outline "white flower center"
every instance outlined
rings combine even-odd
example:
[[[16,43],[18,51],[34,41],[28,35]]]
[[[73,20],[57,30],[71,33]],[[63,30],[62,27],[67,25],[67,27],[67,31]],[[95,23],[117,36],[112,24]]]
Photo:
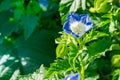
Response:
[[[83,23],[76,21],[74,22],[71,24],[70,23],[70,27],[73,33],[74,32],[76,34],[82,34],[86,29],[85,25]]]

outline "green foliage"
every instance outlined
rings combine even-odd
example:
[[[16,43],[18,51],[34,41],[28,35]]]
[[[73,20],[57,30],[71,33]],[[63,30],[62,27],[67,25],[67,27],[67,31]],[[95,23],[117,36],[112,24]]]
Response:
[[[99,54],[103,52],[107,52],[105,51],[110,48],[111,43],[111,39],[109,38],[104,38],[102,39],[101,39],[90,44],[89,43],[88,49],[89,55],[94,56],[92,55],[97,55],[98,52]],[[101,46],[102,46],[102,47],[101,48]]]
[[[20,22],[23,27],[25,31],[24,32],[24,37],[26,38],[30,37],[30,36],[33,32],[36,26],[38,20],[36,16],[31,16],[33,15],[29,16],[30,15],[26,16],[22,17],[22,18],[21,22]],[[31,24],[30,25],[30,23],[31,23]]]
[[[13,46],[9,44],[11,46],[9,46],[5,44],[1,44],[0,47],[0,78],[1,80],[5,80],[12,79],[14,76],[15,80],[16,78],[20,73],[20,65],[19,67],[20,63],[19,65],[19,59],[17,53],[16,55],[16,51],[17,50],[13,49]]]
[[[111,60],[113,68],[114,67],[120,67],[120,63],[119,65],[120,61],[119,63],[120,59],[120,55],[115,54],[117,55],[113,55]]]
[[[61,0],[60,5],[60,6],[59,10],[62,17],[61,19],[63,24],[64,23],[67,15],[69,12],[76,12],[77,10],[80,6],[80,0]],[[66,6],[66,7],[65,8],[65,6]]]
[[[54,12],[58,11],[56,7],[55,10],[53,6],[52,12],[53,10],[52,14],[47,14],[43,16],[44,15],[41,15],[45,13],[43,9],[40,6],[38,1],[34,0],[30,0],[30,2],[29,3],[25,3],[25,0],[4,0],[0,1],[0,80],[16,80],[19,75],[23,75],[31,73],[37,69],[38,69],[41,64],[43,64],[47,67],[55,58],[55,46],[54,39],[56,35],[56,33],[52,31],[55,29],[58,31],[59,28],[57,28],[59,25],[57,20],[61,20],[59,19],[58,19],[54,21],[52,19],[54,18],[51,15],[55,14],[55,16],[60,16]],[[46,27],[46,22],[44,21],[43,20],[44,17],[47,17],[49,22],[50,21],[55,24],[47,24],[47,26]],[[47,10],[46,13],[49,13],[51,8]],[[51,3],[49,7],[53,4],[57,4],[55,3],[56,2],[52,3],[52,0]],[[35,80],[37,79],[34,76]],[[33,74],[36,75],[37,73]],[[41,27],[42,24],[42,29]]]
[[[67,71],[71,70],[70,67],[71,66],[67,63],[69,63],[68,60],[58,60],[52,64],[51,63],[51,67],[48,71],[45,77],[46,78],[51,78],[55,75],[59,74],[60,73],[64,73],[64,71],[66,71],[67,69]],[[65,65],[66,64],[68,65]]]
[[[0,21],[0,34],[1,32],[0,39],[0,43],[2,43],[4,39],[5,35],[6,36],[12,35],[10,34],[18,27],[20,26],[14,21],[11,21],[9,20],[12,15],[13,14],[9,11],[4,11],[6,12],[0,12],[0,18],[1,16]],[[2,18],[4,15],[4,19]]]
[[[1,0],[0,3],[0,80],[59,80],[64,78],[68,75],[74,73],[79,73],[81,80],[120,80],[120,16],[119,18],[120,12],[120,8],[118,5],[119,1],[115,0],[116,1],[108,0],[57,0],[59,1],[53,0],[48,0],[48,8],[44,9],[37,0],[30,0],[28,3],[24,0]],[[86,33],[80,38],[76,38],[66,33],[61,30],[62,26],[66,20],[66,16],[71,12],[75,12],[79,14],[89,14],[94,25],[93,29]],[[54,39],[57,45],[54,44]],[[55,50],[56,52],[56,60],[55,57]],[[58,30],[60,34],[58,37]],[[42,65],[40,64],[44,64],[44,66]],[[40,65],[42,66],[39,68]]]
[[[90,11],[93,12],[101,13],[105,13],[109,12],[109,11],[111,8],[111,6],[109,2],[107,1],[109,0],[95,0],[94,3],[94,8],[91,8]]]
[[[25,76],[23,75],[18,77],[16,80],[29,80],[27,79],[32,80],[43,80],[45,75],[47,71],[46,68],[45,69],[43,65],[41,65],[40,69],[37,70],[32,74]],[[46,80],[47,80],[47,79],[46,78]]]
[[[56,54],[58,58],[62,58],[64,60],[68,59],[68,64],[66,65],[71,65],[65,71],[63,67],[64,72],[60,71],[62,70],[58,68],[59,70],[57,72],[61,73],[57,75],[66,73],[68,74],[72,73],[69,71],[78,72],[79,72],[81,77],[81,80],[90,80],[105,79],[110,80],[110,79],[112,75],[113,80],[114,80],[114,76],[112,74],[116,68],[116,67],[119,68],[119,60],[118,56],[116,62],[115,60],[116,58],[113,54],[114,50],[118,50],[118,54],[120,53],[119,49],[120,43],[119,45],[120,40],[117,39],[119,38],[114,38],[119,36],[115,33],[118,33],[118,35],[120,30],[119,28],[117,15],[116,11],[119,10],[119,8],[116,9],[115,5],[111,5],[113,4],[107,0],[104,1],[100,0],[102,1],[95,0],[93,4],[88,0],[89,1],[82,1],[83,4],[80,4],[81,0],[77,1],[75,0],[71,1],[69,0],[65,1],[61,0],[59,9],[61,16],[62,24],[65,22],[66,18],[67,15],[71,12],[76,12],[80,14],[85,13],[86,13],[90,14],[93,22],[94,22],[94,26],[93,30],[90,31],[81,37],[82,38],[77,39],[68,34],[63,33],[65,32],[60,32],[62,33],[60,38],[56,39],[56,41],[58,44],[57,48],[56,49]],[[91,10],[91,5],[95,5],[94,6],[95,13],[94,11],[94,14]],[[51,72],[49,72],[49,70],[53,69],[52,65],[49,69],[47,74],[51,74]],[[114,48],[113,45],[116,44],[116,45]],[[115,64],[115,66],[111,67],[111,66]],[[56,72],[56,71],[53,70],[53,73]],[[68,70],[69,68],[70,70],[70,71]],[[103,59],[106,58],[108,59]],[[90,13],[89,11],[90,9]],[[113,10],[117,10],[115,11]],[[114,15],[115,13],[116,15]],[[111,61],[112,59],[112,63]],[[105,70],[106,68],[106,72]],[[113,72],[112,70],[113,68]],[[92,71],[92,75],[91,73]],[[110,55],[112,56],[109,56]],[[62,64],[61,65],[62,67]],[[104,65],[105,64],[107,65]]]

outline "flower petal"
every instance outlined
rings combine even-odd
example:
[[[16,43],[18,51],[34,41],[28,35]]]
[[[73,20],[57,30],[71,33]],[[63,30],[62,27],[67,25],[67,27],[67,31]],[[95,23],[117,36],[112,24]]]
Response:
[[[74,32],[70,33],[75,37],[78,38],[82,36],[85,32],[84,32],[80,34],[75,34]]]
[[[80,21],[80,16],[77,14],[72,12],[72,13],[69,14],[67,18],[67,22],[68,20],[71,24],[72,23],[76,21]]]
[[[88,22],[90,22],[90,18],[88,14],[81,14],[80,17],[81,22],[85,24]]]
[[[80,76],[79,73],[75,73],[77,74],[72,74],[66,77],[64,80],[80,80]]]
[[[91,29],[92,29],[93,25],[93,24],[90,20],[90,16],[87,14],[83,14],[79,15],[75,13],[73,13],[73,12],[69,14],[67,18],[67,21],[64,23],[63,28],[63,29],[65,32],[70,34],[77,38],[81,37],[83,34]]]
[[[69,21],[66,21],[63,26],[63,30],[67,33],[71,33],[72,31],[71,32]]]
[[[85,29],[86,32],[90,30],[91,28],[92,30],[93,24],[92,22],[88,22],[86,25],[86,31]]]

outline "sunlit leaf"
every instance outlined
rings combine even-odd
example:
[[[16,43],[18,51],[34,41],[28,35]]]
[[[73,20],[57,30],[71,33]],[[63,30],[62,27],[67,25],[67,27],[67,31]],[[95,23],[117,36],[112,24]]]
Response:
[[[92,30],[89,34],[86,35],[83,41],[86,43],[88,43],[88,42],[96,40],[103,37],[109,36],[107,33],[95,31]]]
[[[119,80],[120,78],[120,69],[117,69],[112,72],[113,78],[111,79],[115,80]]]
[[[112,33],[116,30],[115,27],[115,25],[113,21],[111,21],[110,24],[109,28],[109,32]]]
[[[86,8],[86,0],[81,0],[82,2],[82,9],[85,10]]]
[[[4,45],[0,45],[0,79],[2,80],[6,80],[13,79],[13,76],[15,80],[20,73],[20,65],[18,56],[16,51],[13,47],[12,49],[12,46]]]
[[[80,0],[61,0],[60,5],[60,9],[59,7],[60,14],[62,18],[61,17],[63,23],[64,22],[65,22],[67,14],[71,12],[76,12],[77,10],[80,6]]]
[[[67,55],[67,50],[68,52],[67,47],[65,44],[59,44],[56,49],[56,55],[58,58],[63,57],[66,53]]]
[[[46,80],[44,78],[47,71],[46,70],[44,66],[42,64],[39,70],[38,68],[34,73],[27,75],[22,75],[17,78],[17,80],[25,80],[29,79],[32,80]]]
[[[60,72],[64,72],[70,69],[70,65],[68,64],[68,60],[57,60],[57,61],[51,64],[51,66],[48,71],[46,75],[46,78],[49,78],[54,76],[54,75],[59,73]],[[68,65],[65,65],[66,64]]]
[[[70,8],[69,12],[76,12],[77,10],[80,6],[80,0],[74,0],[72,3],[71,7]],[[85,8],[85,5],[83,5],[83,8]],[[84,1],[86,0],[82,0]]]

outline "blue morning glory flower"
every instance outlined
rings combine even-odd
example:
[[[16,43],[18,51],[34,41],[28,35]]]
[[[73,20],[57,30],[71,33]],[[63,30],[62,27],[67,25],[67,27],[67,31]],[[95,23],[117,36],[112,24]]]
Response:
[[[90,18],[88,14],[83,14],[79,15],[75,13],[70,13],[67,17],[67,21],[65,22],[63,26],[63,30],[67,33],[68,33],[74,36],[75,37],[79,38],[80,37],[86,32],[90,30],[93,26],[93,24],[90,20]]]
[[[61,80],[80,80],[80,77],[79,73],[74,73],[76,74],[71,74],[69,75],[64,79]]]

